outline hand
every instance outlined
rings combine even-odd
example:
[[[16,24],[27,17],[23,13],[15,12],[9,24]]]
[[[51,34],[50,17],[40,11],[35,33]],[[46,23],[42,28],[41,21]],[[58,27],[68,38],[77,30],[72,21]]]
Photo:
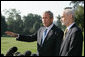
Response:
[[[18,34],[14,33],[10,31],[6,31],[5,33],[10,36],[14,37],[18,37]]]

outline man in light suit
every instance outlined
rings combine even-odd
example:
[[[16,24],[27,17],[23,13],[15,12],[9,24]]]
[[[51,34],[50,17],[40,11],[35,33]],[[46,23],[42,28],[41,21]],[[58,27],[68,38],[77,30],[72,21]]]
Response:
[[[65,10],[63,12],[61,20],[63,26],[64,24],[67,28],[66,27],[67,31],[64,35],[62,45],[61,43],[60,56],[81,56],[82,54],[82,48],[83,38],[81,29],[77,26],[74,20],[74,10],[72,8],[68,7],[69,8],[65,8]]]
[[[63,31],[57,27],[53,24],[53,13],[50,11],[46,11],[43,15],[42,20],[42,24],[43,22],[44,27],[42,27],[37,31],[38,32],[32,35],[28,35],[26,36],[22,35],[18,35],[12,32],[5,32],[9,35],[16,36],[18,36],[16,39],[20,41],[27,41],[28,42],[37,41],[37,48],[39,56],[59,56],[59,52],[61,43],[63,38]]]

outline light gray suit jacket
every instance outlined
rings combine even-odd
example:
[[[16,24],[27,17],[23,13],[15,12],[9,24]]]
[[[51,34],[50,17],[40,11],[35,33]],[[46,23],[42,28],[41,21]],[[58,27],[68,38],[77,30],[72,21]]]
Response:
[[[82,32],[79,27],[75,24],[74,24],[67,33],[65,38],[62,43],[60,51],[60,56],[81,56],[82,54],[82,49],[83,37]]]

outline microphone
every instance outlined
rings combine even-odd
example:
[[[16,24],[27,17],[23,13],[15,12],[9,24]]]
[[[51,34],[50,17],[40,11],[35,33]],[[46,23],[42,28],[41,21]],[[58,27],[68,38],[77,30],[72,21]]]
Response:
[[[4,54],[1,54],[1,56],[4,56]]]
[[[31,55],[31,51],[27,50],[24,54],[24,56],[30,56]]]
[[[16,56],[25,56],[23,54],[19,54]]]
[[[17,47],[13,47],[11,48],[7,51],[6,56],[13,56],[13,54],[17,51]]]
[[[18,56],[20,53],[21,52],[16,52],[15,51],[14,56]]]
[[[14,55],[15,56],[25,56],[19,52],[15,52]]]
[[[39,56],[37,54],[33,54],[30,56]]]

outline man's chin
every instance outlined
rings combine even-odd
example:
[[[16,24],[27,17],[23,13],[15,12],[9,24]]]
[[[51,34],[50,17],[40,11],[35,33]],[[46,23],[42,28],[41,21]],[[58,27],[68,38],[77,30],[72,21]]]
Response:
[[[46,27],[46,25],[44,24],[42,25]]]
[[[45,25],[43,26],[47,27],[49,26]]]

